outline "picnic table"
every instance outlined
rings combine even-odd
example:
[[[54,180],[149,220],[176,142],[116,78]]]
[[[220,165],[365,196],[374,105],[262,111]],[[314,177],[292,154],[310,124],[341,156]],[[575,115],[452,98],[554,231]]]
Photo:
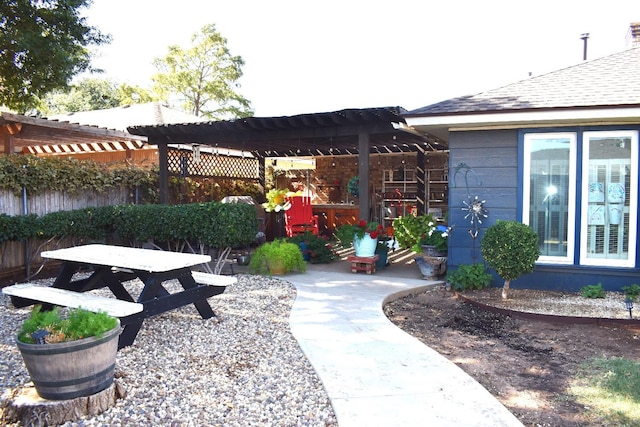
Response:
[[[211,257],[207,255],[184,253],[98,244],[92,244],[42,252],[41,257],[63,261],[52,286],[48,289],[29,283],[5,287],[2,291],[12,297],[13,305],[21,307],[44,301],[43,309],[59,305],[105,311],[120,318],[123,331],[119,339],[119,348],[132,345],[145,319],[192,303],[202,318],[206,319],[215,316],[207,298],[223,293],[227,285],[236,282],[237,278],[190,270],[194,267],[211,261]],[[144,284],[142,291],[135,299],[127,289],[127,282],[138,277]],[[116,298],[107,298],[84,294],[86,291],[108,287]],[[170,293],[164,285],[171,280],[178,280],[183,290]],[[74,274],[86,268],[90,271],[88,278],[74,280]]]

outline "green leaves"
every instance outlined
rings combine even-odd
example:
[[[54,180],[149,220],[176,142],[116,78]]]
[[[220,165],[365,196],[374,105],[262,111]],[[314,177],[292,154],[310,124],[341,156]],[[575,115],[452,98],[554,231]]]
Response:
[[[406,215],[393,221],[394,235],[401,248],[411,248],[418,244],[423,236],[436,227],[436,221],[431,214],[428,214],[416,216],[410,215]]]
[[[0,214],[0,241],[31,239],[36,238],[41,239],[71,237],[84,242],[90,241],[114,239],[127,240],[138,244],[150,240],[165,244],[169,247],[180,247],[183,241],[195,242],[217,248],[247,246],[254,241],[258,230],[258,223],[255,207],[247,204],[225,204],[217,202],[177,205],[124,205],[55,212],[39,217],[34,215],[13,217]]]
[[[498,220],[495,224],[487,229],[481,241],[481,250],[483,257],[490,267],[496,271],[500,277],[506,280],[515,279],[532,271],[540,254],[537,234],[531,227],[516,221],[508,221]]]
[[[0,84],[0,104],[23,113],[36,106],[40,98],[52,90],[66,87],[74,75],[89,69],[91,56],[88,46],[110,42],[109,37],[102,34],[95,28],[86,25],[85,19],[80,16],[80,10],[90,4],[89,0],[45,0],[41,1],[12,1],[0,3]]]
[[[454,271],[447,274],[447,280],[452,286],[453,290],[460,292],[467,290],[481,289],[489,286],[492,278],[491,274],[487,273],[484,264],[462,264]]]
[[[158,71],[152,78],[155,83],[155,91],[162,96],[168,97],[170,93],[182,97],[183,109],[195,115],[216,119],[228,119],[249,116],[253,114],[249,101],[236,92],[244,63],[242,57],[231,55],[227,46],[227,40],[216,30],[215,25],[211,24],[203,27],[200,33],[194,34],[192,38],[193,47],[184,49],[178,46],[170,46],[166,57],[155,59],[154,64]]]
[[[64,191],[74,195],[82,190],[89,190],[101,193],[110,188],[118,186],[124,186],[131,188],[138,186],[144,189],[155,186],[157,174],[152,171],[128,165],[110,166],[105,164],[83,160],[54,157],[40,157],[29,155],[12,155],[0,156],[0,188],[10,189],[14,194],[20,194],[24,185],[28,195],[40,194],[46,191]]]

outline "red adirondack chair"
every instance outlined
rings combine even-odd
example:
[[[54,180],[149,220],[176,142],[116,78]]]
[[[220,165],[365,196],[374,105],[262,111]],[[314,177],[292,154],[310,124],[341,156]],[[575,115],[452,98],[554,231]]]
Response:
[[[318,234],[318,215],[313,215],[311,201],[310,197],[306,196],[293,196],[288,198],[291,205],[289,209],[285,211],[285,229],[287,237],[291,237],[297,234],[301,234],[309,230],[314,236]]]

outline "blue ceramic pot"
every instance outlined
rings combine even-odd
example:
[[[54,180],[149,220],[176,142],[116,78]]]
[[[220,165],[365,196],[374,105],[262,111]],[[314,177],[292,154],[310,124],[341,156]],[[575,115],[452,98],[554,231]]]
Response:
[[[373,239],[371,237],[369,234],[365,233],[364,237],[360,238],[354,236],[353,244],[355,251],[355,255],[361,257],[374,257],[375,251],[377,244],[377,238]]]

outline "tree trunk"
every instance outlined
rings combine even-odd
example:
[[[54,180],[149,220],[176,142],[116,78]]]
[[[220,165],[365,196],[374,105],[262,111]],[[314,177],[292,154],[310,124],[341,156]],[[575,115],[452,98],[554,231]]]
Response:
[[[507,299],[508,297],[509,288],[510,284],[510,279],[506,279],[504,282],[502,293],[502,299]]]

